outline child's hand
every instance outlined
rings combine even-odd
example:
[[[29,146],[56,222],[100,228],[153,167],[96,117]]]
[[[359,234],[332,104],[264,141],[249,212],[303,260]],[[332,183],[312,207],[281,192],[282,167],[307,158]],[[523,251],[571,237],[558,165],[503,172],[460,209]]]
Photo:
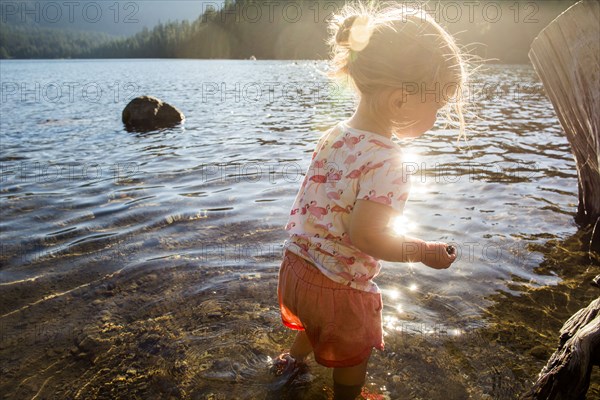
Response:
[[[423,264],[435,269],[447,269],[456,258],[456,250],[453,246],[449,246],[445,243],[437,242],[426,242],[423,251],[423,256],[422,260]]]

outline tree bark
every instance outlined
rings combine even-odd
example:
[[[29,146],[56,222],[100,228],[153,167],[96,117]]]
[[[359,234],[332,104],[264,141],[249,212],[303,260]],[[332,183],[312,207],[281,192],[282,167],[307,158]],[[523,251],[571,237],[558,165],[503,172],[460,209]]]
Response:
[[[577,166],[579,202],[575,221],[583,227],[593,225],[590,243],[590,251],[598,251],[600,244],[600,168],[600,67],[600,3],[594,0],[582,0],[566,10],[547,26],[533,41],[529,54],[529,58],[542,82],[569,142]],[[592,367],[600,364],[600,297],[573,315],[561,328],[559,346],[540,373],[537,381],[530,391],[523,396],[523,400],[584,400],[588,389]],[[600,276],[594,279],[593,284],[600,285]]]
[[[576,222],[583,226],[594,224],[600,216],[600,135],[599,131],[600,121],[600,41],[600,2],[593,0],[583,0],[570,7],[549,24],[533,41],[529,54],[530,59],[545,88],[570,143],[577,167],[579,200]]]
[[[560,343],[558,348],[549,360],[547,364],[542,370],[537,381],[531,390],[523,396],[523,400],[584,400],[589,386],[591,370],[594,365],[600,365],[600,297],[593,301],[585,308],[580,310],[569,319],[561,328]]]

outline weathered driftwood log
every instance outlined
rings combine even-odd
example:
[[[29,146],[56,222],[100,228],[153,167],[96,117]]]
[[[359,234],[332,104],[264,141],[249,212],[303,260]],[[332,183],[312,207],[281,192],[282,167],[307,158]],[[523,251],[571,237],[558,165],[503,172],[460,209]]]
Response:
[[[569,141],[577,165],[579,201],[576,222],[582,226],[595,225],[591,236],[590,251],[599,247],[600,195],[600,112],[600,40],[600,3],[595,0],[579,1],[560,15],[543,30],[532,43],[529,57],[544,86]],[[522,398],[532,400],[584,400],[588,389],[593,365],[600,365],[600,297],[575,314],[562,326],[559,346],[541,372],[535,386]]]
[[[182,122],[186,118],[181,111],[167,103],[165,103],[156,97],[148,96],[142,96],[134,99],[126,106],[122,113],[122,120],[125,125],[127,130],[134,131],[146,131],[173,126]]]
[[[546,90],[568,139],[577,164],[579,200],[576,222],[584,226],[594,224],[600,216],[600,135],[599,130],[600,120],[600,43],[600,3],[596,0],[585,0],[577,3],[566,10],[548,25],[534,40],[529,53],[529,57]]]
[[[589,248],[590,246],[590,252],[596,252],[599,256],[600,254],[600,216],[596,221],[591,234],[590,243]]]
[[[585,398],[590,382],[591,369],[595,365],[600,365],[600,297],[593,301],[585,308],[580,310],[569,319],[562,327],[560,333],[560,345],[541,372],[537,381],[533,387],[522,399],[527,400],[581,400]]]

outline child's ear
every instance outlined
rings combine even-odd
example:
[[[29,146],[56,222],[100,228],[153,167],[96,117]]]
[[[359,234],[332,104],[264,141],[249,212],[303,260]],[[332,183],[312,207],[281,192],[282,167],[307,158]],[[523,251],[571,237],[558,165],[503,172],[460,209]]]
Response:
[[[406,93],[401,89],[396,89],[391,93],[388,104],[391,110],[395,112],[399,111],[403,106],[406,101]]]

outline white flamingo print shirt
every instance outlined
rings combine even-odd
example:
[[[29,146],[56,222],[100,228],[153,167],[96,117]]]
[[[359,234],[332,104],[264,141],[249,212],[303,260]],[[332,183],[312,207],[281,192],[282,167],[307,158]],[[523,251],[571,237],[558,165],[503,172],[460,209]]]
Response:
[[[360,199],[378,202],[389,206],[401,214],[408,198],[410,187],[410,174],[406,170],[401,146],[389,139],[375,133],[351,128],[343,120],[323,134],[318,142],[308,169],[293,205],[285,228],[291,236],[284,242],[284,247],[315,265],[322,273],[334,281],[364,291],[379,293],[379,289],[373,281],[381,269],[380,261],[361,251],[352,244],[348,234],[351,214],[356,201]]]

